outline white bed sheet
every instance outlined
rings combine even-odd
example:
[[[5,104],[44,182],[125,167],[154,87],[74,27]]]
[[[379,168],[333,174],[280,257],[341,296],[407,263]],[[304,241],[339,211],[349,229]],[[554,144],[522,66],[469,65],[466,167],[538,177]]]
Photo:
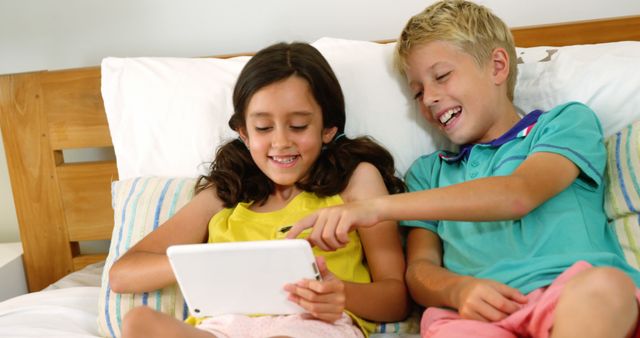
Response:
[[[101,283],[102,273],[105,263],[104,261],[89,265],[78,271],[72,273],[64,277],[47,287],[43,291],[74,287],[79,287],[83,286],[90,287],[100,287]]]
[[[104,262],[87,266],[81,270],[68,275],[41,291],[27,294],[10,299],[0,303],[0,337],[13,338],[33,337],[74,338],[92,338],[101,337],[97,327],[98,306],[101,278]],[[371,338],[419,338],[418,334],[385,334],[379,333],[371,335]]]
[[[81,270],[68,275],[41,291],[27,294],[10,299],[0,303],[0,337],[48,337],[91,338],[100,337],[97,327],[98,301],[101,274],[104,263],[96,263]]]
[[[36,292],[16,297],[0,303],[0,337],[71,337],[75,338],[86,337],[100,337],[97,327],[97,301],[100,288],[81,286]]]

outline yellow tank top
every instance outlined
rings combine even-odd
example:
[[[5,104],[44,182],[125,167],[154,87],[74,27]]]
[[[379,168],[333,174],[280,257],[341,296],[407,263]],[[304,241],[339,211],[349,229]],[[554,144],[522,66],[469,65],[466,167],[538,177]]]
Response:
[[[235,208],[225,208],[213,216],[209,223],[209,243],[263,240],[283,239],[289,227],[301,219],[319,209],[344,203],[339,195],[327,197],[319,197],[313,193],[302,192],[296,196],[282,209],[271,212],[257,212],[250,210],[251,203],[239,203]],[[343,281],[362,283],[371,283],[370,271],[364,262],[364,252],[358,233],[354,231],[349,234],[350,240],[346,247],[330,252],[326,252],[314,247],[313,251],[316,256],[324,256],[328,267],[331,272]],[[366,335],[375,329],[375,325],[347,312],[360,327]],[[307,238],[312,229],[306,229],[297,238]]]

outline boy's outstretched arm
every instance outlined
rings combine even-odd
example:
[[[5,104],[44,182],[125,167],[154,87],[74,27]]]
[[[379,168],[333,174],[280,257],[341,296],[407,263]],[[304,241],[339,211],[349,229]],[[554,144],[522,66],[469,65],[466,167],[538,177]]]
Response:
[[[406,280],[412,298],[419,304],[424,306],[449,307],[457,310],[462,318],[493,322],[500,320],[519,309],[528,299],[517,290],[495,281],[459,275],[452,272],[442,267],[442,247],[439,237],[431,231],[419,228],[415,228],[410,231],[407,242],[407,263]]]
[[[342,247],[348,240],[348,232],[358,227],[368,227],[386,220],[456,220],[467,221],[490,221],[520,218],[569,186],[579,174],[579,169],[572,161],[559,154],[543,152],[531,154],[512,174],[505,176],[495,176],[477,179],[445,187],[380,197],[348,203],[344,205],[323,209],[297,223],[288,233],[288,237],[293,238],[305,228],[314,227],[312,242],[324,249]]]
[[[439,188],[389,196],[388,201],[380,201],[378,208],[381,219],[426,220],[489,221],[517,219],[521,218],[540,205],[565,189],[576,179],[580,171],[576,165],[569,159],[559,154],[547,152],[538,152],[530,155],[509,175],[487,177]]]

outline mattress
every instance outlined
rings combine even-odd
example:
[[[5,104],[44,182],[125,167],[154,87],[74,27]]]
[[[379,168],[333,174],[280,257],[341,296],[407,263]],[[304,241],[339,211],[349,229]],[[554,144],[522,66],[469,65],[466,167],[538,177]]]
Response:
[[[69,274],[40,292],[35,292],[19,296],[0,303],[0,337],[100,337],[97,327],[98,299],[103,262],[87,266],[82,270]]]
[[[98,301],[102,273],[104,262],[90,265],[79,271],[71,273],[39,292],[30,293],[13,298],[0,303],[0,337],[15,338],[23,337],[90,338],[101,337],[97,329]],[[419,335],[405,334],[387,334],[379,333],[371,335],[371,338],[410,338],[419,338]]]

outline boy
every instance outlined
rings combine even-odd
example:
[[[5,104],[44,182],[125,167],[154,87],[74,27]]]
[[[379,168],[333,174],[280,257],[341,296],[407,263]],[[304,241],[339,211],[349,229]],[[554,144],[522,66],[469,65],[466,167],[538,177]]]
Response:
[[[606,156],[600,124],[592,111],[580,103],[568,103],[545,112],[534,111],[520,119],[512,102],[516,76],[515,49],[510,32],[504,23],[486,8],[467,1],[454,0],[435,3],[409,20],[398,41],[396,60],[407,79],[423,116],[460,147],[459,153],[438,152],[420,158],[413,164],[406,177],[410,192],[326,209],[299,222],[289,233],[292,237],[305,227],[315,227],[309,240],[323,248],[341,247],[346,241],[346,233],[356,227],[370,226],[384,220],[406,220],[403,224],[411,229],[407,241],[407,283],[415,301],[428,308],[421,319],[422,337],[515,337],[520,336],[551,337],[614,337],[637,336],[639,273],[626,263],[603,210],[603,178]]]

